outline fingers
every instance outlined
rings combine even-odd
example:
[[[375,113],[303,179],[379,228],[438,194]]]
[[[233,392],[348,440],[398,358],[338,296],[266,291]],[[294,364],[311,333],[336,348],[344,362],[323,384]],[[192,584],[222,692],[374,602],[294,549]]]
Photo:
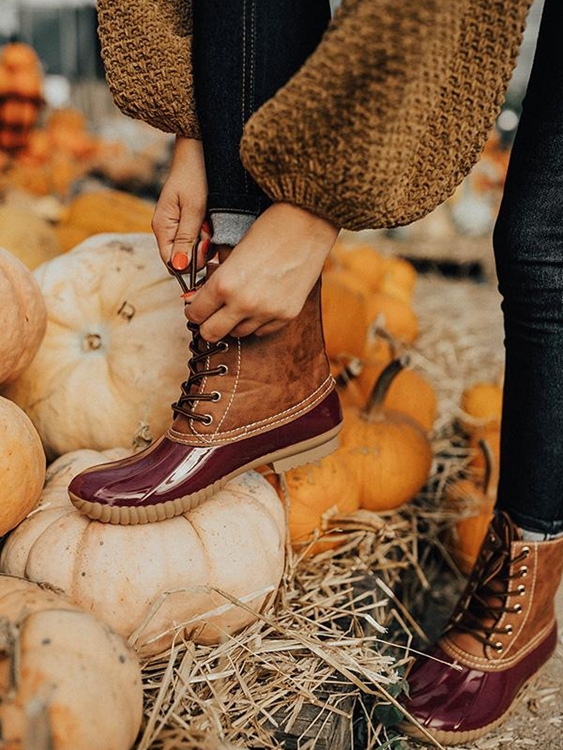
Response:
[[[163,262],[167,263],[173,261],[176,268],[183,271],[189,263],[194,241],[199,237],[205,217],[207,198],[207,185],[202,144],[198,140],[177,135],[175,142],[173,155],[169,174],[163,186],[153,215],[152,226]]]
[[[261,320],[254,318],[248,318],[238,322],[238,317],[233,315],[227,308],[223,307],[213,315],[200,325],[200,333],[205,340],[213,343],[225,338],[227,336],[234,336],[240,338],[248,336],[252,334],[262,336],[280,329],[285,325],[285,322],[277,321],[269,321],[265,323]],[[187,314],[189,318],[189,310]]]

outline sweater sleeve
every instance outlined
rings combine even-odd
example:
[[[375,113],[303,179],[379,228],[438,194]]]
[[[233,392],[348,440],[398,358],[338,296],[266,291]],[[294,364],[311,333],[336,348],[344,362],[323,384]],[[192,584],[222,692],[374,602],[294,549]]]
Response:
[[[148,123],[161,130],[191,137],[200,137],[194,97],[191,56],[192,26],[191,0],[98,0],[97,4],[99,36],[108,85],[117,105],[125,114]]]
[[[248,120],[241,144],[241,159],[257,183],[276,201],[286,201],[304,207],[340,226],[355,230],[403,225],[423,216],[448,197],[477,160],[498,114],[517,54],[530,0],[345,0],[318,47],[293,78]]]

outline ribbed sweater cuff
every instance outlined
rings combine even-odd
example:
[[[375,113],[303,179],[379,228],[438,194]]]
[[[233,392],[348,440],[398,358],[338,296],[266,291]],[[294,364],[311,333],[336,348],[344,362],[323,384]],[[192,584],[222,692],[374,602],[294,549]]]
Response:
[[[267,179],[261,179],[259,185],[269,197],[276,202],[286,202],[307,210],[316,215],[328,221],[336,227],[357,230],[369,228],[369,217],[366,221],[365,207],[360,206],[356,207],[338,200],[336,196],[327,192],[325,188],[317,183],[307,175],[286,173],[271,176]]]

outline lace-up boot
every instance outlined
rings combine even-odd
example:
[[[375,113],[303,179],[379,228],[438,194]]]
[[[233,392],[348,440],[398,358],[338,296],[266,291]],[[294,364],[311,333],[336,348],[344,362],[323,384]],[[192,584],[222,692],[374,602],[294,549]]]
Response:
[[[259,465],[271,464],[277,472],[320,458],[335,449],[341,424],[341,411],[325,352],[320,309],[320,285],[319,281],[310,294],[299,316],[279,331],[266,336],[228,337],[216,343],[209,343],[202,338],[196,325],[188,323],[192,336],[189,376],[174,407],[175,420],[167,433],[143,452],[126,459],[84,471],[70,483],[69,492],[72,502],[86,515],[104,522],[131,524],[151,522],[178,515],[198,505],[234,476]]]
[[[446,745],[472,742],[501,723],[531,680],[554,652],[557,641],[554,601],[563,569],[563,539],[538,542],[523,541],[519,530],[505,514],[499,514],[492,522],[467,586],[445,631],[429,658],[419,657],[409,675],[410,696],[404,707],[436,740]],[[424,740],[425,736],[417,726],[406,721],[400,727],[406,733]]]

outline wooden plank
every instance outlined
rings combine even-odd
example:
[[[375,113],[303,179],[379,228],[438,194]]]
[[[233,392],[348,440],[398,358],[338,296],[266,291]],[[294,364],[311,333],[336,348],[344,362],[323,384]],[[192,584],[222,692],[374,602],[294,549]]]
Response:
[[[343,692],[335,697],[335,692],[319,692],[316,696],[321,706],[309,703],[304,704],[288,731],[283,730],[292,715],[294,707],[290,705],[285,709],[276,713],[274,717],[279,726],[274,732],[276,739],[282,743],[285,750],[351,750],[353,746],[352,720],[356,697],[351,687],[347,690],[341,684],[340,687]],[[338,712],[330,709],[323,704],[338,708]]]

